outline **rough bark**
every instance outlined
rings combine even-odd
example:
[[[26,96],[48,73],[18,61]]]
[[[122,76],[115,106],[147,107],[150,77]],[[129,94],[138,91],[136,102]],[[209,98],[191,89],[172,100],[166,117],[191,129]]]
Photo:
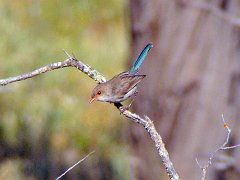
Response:
[[[162,136],[178,173],[181,179],[200,179],[201,173],[195,161],[196,155],[203,155],[203,157],[220,145],[225,136],[225,132],[220,122],[221,114],[223,113],[235,132],[232,143],[239,143],[240,136],[238,131],[240,114],[240,74],[239,27],[216,15],[210,11],[203,8],[194,7],[190,4],[197,1],[184,1],[184,3],[177,3],[177,1],[159,0],[130,0],[133,47],[133,51],[132,60],[134,60],[139,52],[149,41],[153,42],[154,47],[149,54],[147,61],[145,61],[139,72],[148,76],[140,86],[138,97],[136,98],[134,107],[138,113],[147,114],[151,119],[155,119],[154,123],[158,131]],[[167,178],[162,169],[160,161],[150,143],[149,138],[141,128],[134,124],[128,129],[131,146],[134,156],[132,166],[135,173],[133,178],[140,179],[158,179]],[[211,2],[222,12],[237,16],[240,11],[240,2],[236,0],[215,0]],[[227,176],[228,168],[221,172],[212,166],[207,173],[207,179],[216,179],[220,176]],[[240,166],[239,161],[230,168],[235,173],[239,172]],[[238,148],[230,152],[229,154],[239,158]],[[199,0],[200,3],[205,1]]]

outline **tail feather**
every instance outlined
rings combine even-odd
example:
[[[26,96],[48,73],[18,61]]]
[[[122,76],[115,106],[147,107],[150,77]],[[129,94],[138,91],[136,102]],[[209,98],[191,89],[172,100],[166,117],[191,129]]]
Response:
[[[130,71],[131,74],[135,74],[138,70],[141,65],[146,57],[149,51],[153,46],[151,43],[147,44],[146,46],[142,51],[135,62]]]

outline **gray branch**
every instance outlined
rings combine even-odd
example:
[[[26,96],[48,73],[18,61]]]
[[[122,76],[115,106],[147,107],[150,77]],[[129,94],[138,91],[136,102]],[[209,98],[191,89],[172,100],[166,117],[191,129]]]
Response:
[[[173,164],[170,159],[169,156],[168,152],[166,149],[161,137],[156,130],[154,125],[152,121],[146,116],[142,118],[138,115],[127,110],[123,107],[121,103],[115,103],[115,105],[119,110],[121,114],[133,121],[142,125],[147,131],[151,138],[154,143],[159,155],[168,175],[171,180],[178,180],[180,179],[177,173],[174,168]],[[35,70],[31,72],[14,77],[12,77],[5,79],[1,79],[0,81],[0,85],[3,86],[17,81],[21,81],[47,72],[53,70],[61,68],[70,67],[74,67],[76,68],[87,75],[98,83],[101,83],[106,82],[106,78],[97,71],[89,66],[84,64],[80,61],[75,58],[76,57],[70,57],[69,55],[69,58],[63,62],[59,62],[53,63]]]
[[[227,130],[227,135],[225,140],[221,146],[219,147],[209,155],[207,163],[204,165],[200,165],[200,164],[197,158],[196,159],[197,164],[202,171],[202,173],[201,180],[205,180],[206,176],[206,174],[207,170],[212,163],[212,161],[217,153],[222,150],[234,149],[235,148],[240,147],[240,144],[239,144],[232,146],[226,146],[229,142],[231,131],[230,126],[229,128],[229,124],[227,124],[224,118],[223,113],[222,115],[222,119],[224,126]]]

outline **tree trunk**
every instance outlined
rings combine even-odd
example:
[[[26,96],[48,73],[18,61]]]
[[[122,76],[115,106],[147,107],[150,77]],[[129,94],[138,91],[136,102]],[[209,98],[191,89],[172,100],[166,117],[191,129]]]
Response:
[[[232,144],[240,143],[239,139],[240,105],[240,62],[239,27],[209,10],[191,4],[194,3],[206,3],[202,0],[196,1],[184,1],[184,4],[176,1],[160,0],[130,0],[130,6],[131,12],[133,49],[132,60],[134,60],[146,43],[153,42],[154,46],[140,70],[140,74],[146,74],[147,78],[140,84],[138,96],[134,102],[134,107],[137,113],[148,115],[154,122],[157,129],[166,144],[172,161],[181,179],[200,179],[201,175],[201,171],[194,160],[198,155],[202,163],[206,163],[206,159],[209,154],[222,144],[226,135],[226,131],[221,120],[221,114],[223,114],[233,131],[231,139]],[[134,156],[132,164],[134,174],[133,179],[168,179],[162,167],[161,162],[149,138],[144,130],[138,124],[132,124],[127,130],[129,133],[132,151]],[[226,178],[230,168],[231,170],[231,177],[240,170],[240,159],[229,166],[220,171],[215,167],[215,161],[207,171],[207,179],[217,179],[221,176]],[[214,0],[213,5],[223,12],[236,16],[240,11],[240,2],[237,0]],[[239,157],[238,148],[231,151],[220,152],[232,156]]]

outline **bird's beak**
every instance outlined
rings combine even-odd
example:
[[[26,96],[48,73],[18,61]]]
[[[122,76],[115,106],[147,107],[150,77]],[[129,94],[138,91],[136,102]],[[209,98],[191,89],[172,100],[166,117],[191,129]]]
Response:
[[[96,100],[96,98],[94,96],[89,102],[90,104]]]

